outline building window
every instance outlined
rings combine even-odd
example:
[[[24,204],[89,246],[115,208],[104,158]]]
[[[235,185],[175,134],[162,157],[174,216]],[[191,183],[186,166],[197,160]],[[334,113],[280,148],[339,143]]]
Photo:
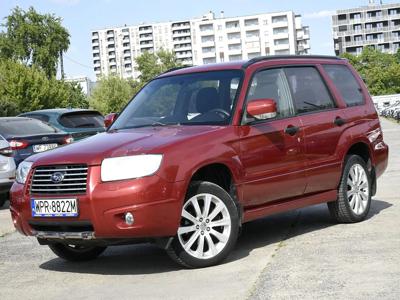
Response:
[[[276,16],[272,17],[272,23],[287,22],[288,20],[286,15],[282,15],[284,16]]]
[[[245,26],[255,26],[259,24],[259,22],[258,18],[254,18],[256,19],[249,19],[245,20]]]
[[[240,27],[239,25],[239,21],[229,21],[231,22],[226,22],[226,28],[229,29],[239,28]]]
[[[274,28],[273,30],[273,34],[283,34],[288,33],[288,27],[277,27],[279,28]]]
[[[275,46],[282,45],[288,45],[289,43],[289,39],[285,38],[287,39],[278,39],[274,40],[274,44]]]
[[[246,37],[248,38],[257,37],[258,39],[259,35],[259,30],[254,30],[250,31],[246,31]]]
[[[216,58],[204,58],[203,60],[203,64],[217,63],[216,62]]]
[[[218,30],[221,31],[222,29],[222,25],[218,25]]]
[[[243,59],[241,54],[237,55],[229,55],[229,61],[236,61],[241,60]]]

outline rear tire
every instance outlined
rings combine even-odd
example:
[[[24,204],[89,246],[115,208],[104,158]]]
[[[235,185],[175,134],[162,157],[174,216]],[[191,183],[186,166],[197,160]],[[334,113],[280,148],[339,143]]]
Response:
[[[187,268],[200,268],[215,265],[219,263],[226,258],[233,249],[237,240],[239,231],[239,215],[235,204],[230,195],[223,189],[217,185],[209,182],[201,181],[203,182],[194,182],[190,185],[182,211],[180,226],[176,235],[167,250],[168,255],[179,264]]]
[[[49,244],[49,248],[59,257],[66,260],[74,262],[85,261],[91,260],[96,258],[105,251],[106,247],[90,246],[74,245],[70,245],[59,243]]]
[[[332,217],[338,222],[343,223],[353,223],[363,221],[368,215],[371,203],[371,186],[372,188],[371,177],[365,162],[359,155],[351,155],[346,157],[346,161],[342,176],[338,190],[338,197],[336,201],[328,203],[328,207]]]

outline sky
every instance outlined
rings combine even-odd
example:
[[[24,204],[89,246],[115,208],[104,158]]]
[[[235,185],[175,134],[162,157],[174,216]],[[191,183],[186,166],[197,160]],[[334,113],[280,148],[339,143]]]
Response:
[[[277,1],[255,0],[198,0],[192,1],[184,0],[84,0],[0,0],[0,23],[4,23],[4,19],[16,5],[26,10],[32,5],[39,13],[50,13],[62,18],[62,25],[67,28],[71,36],[70,41],[70,47],[64,59],[66,77],[87,76],[94,79],[91,46],[91,31],[103,28],[152,22],[170,21],[198,17],[211,10],[218,16],[220,11],[224,11],[226,17],[291,10],[303,16],[303,25],[310,25],[310,35],[311,53],[334,55],[331,22],[331,14],[338,9],[344,9],[367,5],[369,0],[324,0],[320,1],[302,0],[283,0]],[[400,1],[383,1],[383,3],[395,3]]]

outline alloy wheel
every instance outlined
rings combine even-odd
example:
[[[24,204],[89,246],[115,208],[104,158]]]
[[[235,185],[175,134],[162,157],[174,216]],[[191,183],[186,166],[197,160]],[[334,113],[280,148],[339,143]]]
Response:
[[[222,251],[228,242],[231,232],[231,218],[228,209],[222,200],[214,195],[206,193],[202,193],[191,197],[184,205],[182,209],[182,214],[181,223],[178,232],[178,238],[181,245],[186,252],[192,256],[199,259],[208,259],[216,256]]]
[[[354,164],[350,169],[347,180],[347,198],[349,202],[351,210],[357,215],[362,215],[364,212],[367,207],[369,198],[369,184],[366,172],[364,168],[359,164]]]

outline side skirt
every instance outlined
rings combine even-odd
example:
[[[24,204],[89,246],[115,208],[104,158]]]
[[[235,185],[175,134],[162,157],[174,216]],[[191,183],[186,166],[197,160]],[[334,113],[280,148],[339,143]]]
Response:
[[[312,205],[333,201],[337,199],[337,191],[335,190],[315,194],[294,198],[289,199],[285,199],[284,201],[269,203],[265,205],[254,207],[244,209],[243,222],[244,223],[263,217],[274,214],[287,211],[305,207]]]

